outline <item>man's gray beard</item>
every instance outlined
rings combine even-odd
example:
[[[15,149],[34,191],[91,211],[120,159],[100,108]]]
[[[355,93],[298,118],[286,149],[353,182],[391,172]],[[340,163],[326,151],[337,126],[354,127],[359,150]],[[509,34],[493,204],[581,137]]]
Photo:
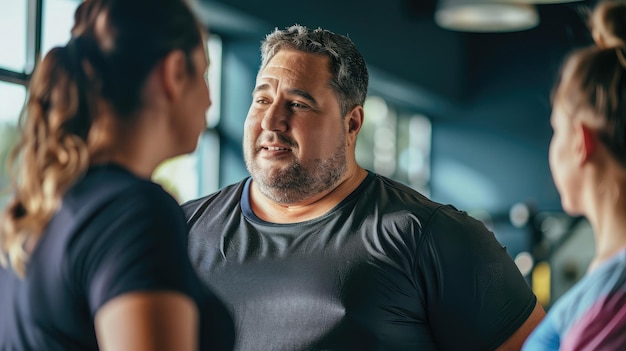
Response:
[[[327,190],[334,188],[346,171],[346,157],[345,146],[341,146],[331,158],[324,160],[316,160],[315,164],[306,170],[298,161],[294,161],[288,168],[277,170],[262,171],[253,160],[246,159],[246,166],[261,193],[273,201],[285,205],[298,203],[302,201],[313,197]]]

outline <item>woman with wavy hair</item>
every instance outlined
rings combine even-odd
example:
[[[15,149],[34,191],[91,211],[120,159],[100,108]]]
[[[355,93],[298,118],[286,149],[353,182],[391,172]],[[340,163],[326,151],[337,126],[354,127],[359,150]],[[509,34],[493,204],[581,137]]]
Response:
[[[160,350],[231,349],[233,337],[232,320],[219,300],[201,285],[187,257],[187,239],[184,215],[174,199],[150,179],[155,168],[165,159],[193,151],[205,126],[205,114],[211,103],[205,76],[208,62],[201,27],[183,0],[87,0],[78,7],[70,41],[65,46],[52,49],[38,66],[31,81],[20,141],[15,151],[12,166],[14,177],[13,197],[3,213],[0,231],[0,350]]]

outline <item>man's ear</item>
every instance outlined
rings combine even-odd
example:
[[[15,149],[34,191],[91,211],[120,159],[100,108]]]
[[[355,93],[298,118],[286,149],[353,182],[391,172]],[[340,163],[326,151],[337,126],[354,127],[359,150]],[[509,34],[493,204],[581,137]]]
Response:
[[[347,128],[346,127],[347,133],[347,141],[348,145],[352,145],[352,144],[356,143],[356,139],[358,134],[360,130],[363,125],[364,119],[364,111],[362,105],[357,105],[349,112],[346,118]]]
[[[580,157],[581,164],[587,162],[592,157],[596,150],[598,142],[596,134],[591,128],[583,123],[578,123],[575,127],[578,138],[577,147],[577,151]]]
[[[361,128],[363,124],[364,118],[364,111],[362,105],[356,105],[350,112],[348,116],[348,129],[347,129],[349,133],[358,133]]]
[[[174,50],[164,57],[161,64],[161,72],[164,92],[169,99],[178,99],[184,92],[184,88],[187,76],[187,59],[184,53],[180,50]]]

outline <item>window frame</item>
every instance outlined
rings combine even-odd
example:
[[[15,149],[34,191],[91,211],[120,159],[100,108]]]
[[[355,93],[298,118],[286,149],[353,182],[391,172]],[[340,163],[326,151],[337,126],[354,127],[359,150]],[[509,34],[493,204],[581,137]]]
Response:
[[[42,32],[42,16],[43,0],[27,0],[26,25],[26,60],[23,72],[0,68],[0,81],[27,86],[40,56]]]

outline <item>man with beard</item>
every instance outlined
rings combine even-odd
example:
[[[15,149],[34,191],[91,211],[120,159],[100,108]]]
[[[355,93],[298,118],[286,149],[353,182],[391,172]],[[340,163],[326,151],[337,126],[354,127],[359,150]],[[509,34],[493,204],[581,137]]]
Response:
[[[355,143],[364,119],[363,105],[367,91],[368,75],[365,61],[349,38],[321,29],[311,30],[297,25],[268,35],[262,45],[262,62],[245,125],[243,148],[250,177],[206,197],[183,205],[190,225],[190,254],[199,274],[232,309],[237,328],[237,350],[518,350],[528,334],[545,314],[509,255],[483,224],[451,206],[434,203],[411,188],[361,168],[355,161]]]

